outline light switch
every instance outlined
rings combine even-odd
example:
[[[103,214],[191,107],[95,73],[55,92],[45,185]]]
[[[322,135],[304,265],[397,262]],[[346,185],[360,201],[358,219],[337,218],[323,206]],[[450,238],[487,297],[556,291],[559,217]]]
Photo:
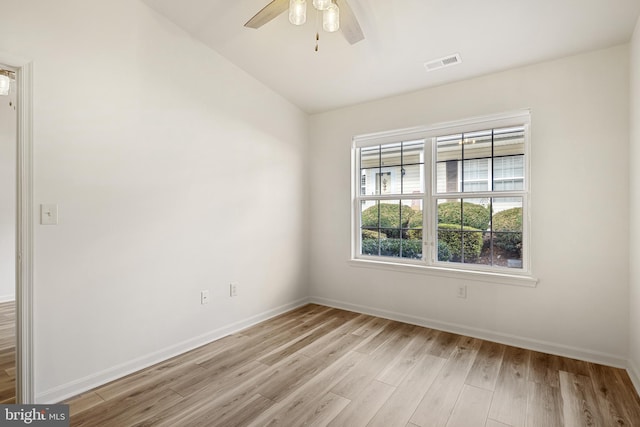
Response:
[[[207,290],[202,290],[201,293],[201,304],[208,304],[209,302],[209,291]]]
[[[41,216],[40,220],[42,225],[57,225],[58,221],[58,208],[57,204],[41,204],[41,213],[40,211]]]

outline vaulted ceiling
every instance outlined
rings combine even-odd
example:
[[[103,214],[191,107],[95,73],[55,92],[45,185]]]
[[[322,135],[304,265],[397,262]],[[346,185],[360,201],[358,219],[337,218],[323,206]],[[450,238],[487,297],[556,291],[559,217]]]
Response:
[[[151,7],[235,64],[307,112],[314,113],[524,65],[628,42],[640,11],[640,0],[347,0],[364,31],[365,39],[353,45],[349,44],[340,33],[325,33],[320,29],[319,51],[315,52],[316,16],[310,0],[307,23],[299,27],[290,24],[286,12],[257,30],[243,27],[245,23],[271,0],[143,0]],[[426,73],[423,63],[455,53],[460,54],[463,63]]]

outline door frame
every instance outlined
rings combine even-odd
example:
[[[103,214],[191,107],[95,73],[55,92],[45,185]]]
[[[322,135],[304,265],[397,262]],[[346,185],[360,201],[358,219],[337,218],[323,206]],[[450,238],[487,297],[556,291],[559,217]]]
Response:
[[[28,60],[0,52],[0,62],[17,70],[17,109],[16,210],[16,367],[16,403],[20,404],[35,403],[34,373],[33,364],[34,359],[33,344],[33,230],[34,226],[33,203],[33,62]]]

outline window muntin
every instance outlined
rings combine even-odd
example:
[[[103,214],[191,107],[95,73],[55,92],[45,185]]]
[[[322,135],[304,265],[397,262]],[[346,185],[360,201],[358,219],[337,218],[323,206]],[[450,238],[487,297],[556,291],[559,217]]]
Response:
[[[522,124],[503,124],[506,120],[496,120],[497,126],[486,125],[478,130],[455,132],[455,126],[434,131],[427,128],[425,138],[407,142],[393,142],[388,135],[384,135],[384,144],[359,146],[355,145],[357,166],[360,170],[358,203],[355,215],[359,230],[356,236],[355,256],[374,259],[387,257],[401,263],[449,266],[463,269],[528,273],[527,250],[527,204],[528,198],[525,155],[528,130],[528,114],[523,114]],[[467,122],[461,129],[470,127]],[[403,137],[398,132],[398,141]]]

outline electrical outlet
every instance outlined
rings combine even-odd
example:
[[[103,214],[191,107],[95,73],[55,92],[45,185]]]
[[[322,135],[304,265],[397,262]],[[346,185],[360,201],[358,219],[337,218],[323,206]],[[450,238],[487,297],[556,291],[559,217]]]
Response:
[[[201,293],[201,304],[208,304],[209,302],[209,291],[207,290],[202,290]]]
[[[467,295],[467,286],[465,285],[459,285],[457,291],[457,297],[459,298],[466,299]]]
[[[230,283],[230,297],[237,297],[237,283]]]

